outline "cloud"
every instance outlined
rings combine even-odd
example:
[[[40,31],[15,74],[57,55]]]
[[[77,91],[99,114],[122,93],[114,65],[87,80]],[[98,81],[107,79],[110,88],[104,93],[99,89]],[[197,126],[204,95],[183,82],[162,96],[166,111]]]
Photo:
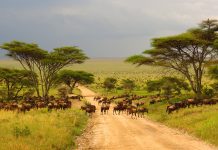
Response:
[[[218,2],[215,0],[163,0],[165,1],[155,0],[152,1],[148,0],[92,0],[41,0],[37,1],[23,0],[10,0],[6,1],[0,0],[1,4],[0,9],[0,43],[15,39],[30,42],[34,42],[39,43],[41,47],[51,50],[52,48],[67,45],[75,45],[80,47],[85,50],[88,55],[92,57],[120,57],[124,56],[125,57],[140,52],[149,47],[150,39],[156,37],[180,33],[191,27],[195,26],[204,19],[210,18],[214,18],[218,19],[218,14],[214,14],[218,9]]]

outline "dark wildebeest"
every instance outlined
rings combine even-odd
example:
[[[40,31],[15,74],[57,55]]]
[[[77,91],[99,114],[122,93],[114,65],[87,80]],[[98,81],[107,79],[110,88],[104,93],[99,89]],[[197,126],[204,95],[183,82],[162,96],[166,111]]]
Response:
[[[201,105],[204,105],[202,104],[207,105],[215,105],[216,103],[217,102],[213,99],[204,99],[201,101]]]
[[[153,98],[150,102],[150,105],[157,103],[156,102]]]
[[[133,118],[135,117],[133,116],[137,117],[137,107],[135,106],[131,106],[127,108],[127,114],[130,114],[132,119]]]
[[[92,116],[93,112],[94,114],[96,110],[96,106],[94,105],[88,104],[90,105],[81,106],[81,110],[84,110],[86,113],[87,114],[90,116]]]
[[[168,112],[168,114],[169,114],[174,111],[179,109],[179,107],[178,107],[174,104],[172,105],[167,106],[166,112]]]
[[[104,114],[108,114],[109,109],[110,107],[110,105],[106,103],[102,103],[101,108],[101,114],[103,115]]]
[[[90,115],[88,116],[92,116],[93,112],[94,114],[96,110],[96,106],[94,105],[88,105],[88,107],[86,107],[86,113]]]
[[[144,113],[147,112],[148,114],[148,109],[144,107],[140,107],[142,108],[138,108],[137,113],[138,111],[138,117],[141,117],[139,116],[144,117]]]
[[[200,101],[196,99],[187,99],[185,102],[189,109],[190,105],[192,105],[194,108],[194,106],[198,106],[200,103]]]

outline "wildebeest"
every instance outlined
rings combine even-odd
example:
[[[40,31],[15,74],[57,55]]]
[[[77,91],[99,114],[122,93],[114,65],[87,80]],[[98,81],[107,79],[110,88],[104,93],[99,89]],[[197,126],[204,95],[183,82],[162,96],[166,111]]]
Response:
[[[150,102],[150,105],[157,103],[156,102],[153,98]]]
[[[81,105],[81,110],[83,110],[90,116],[92,116],[93,112],[94,114],[96,110],[96,106],[95,105],[87,104],[82,106]]]
[[[101,114],[108,114],[108,113],[110,106],[110,105],[106,103],[102,103],[101,108]]]
[[[83,96],[81,95],[74,95],[69,98],[74,99],[82,100],[80,99],[83,98]]]
[[[145,112],[148,113],[148,109],[144,107],[141,107],[137,109],[138,117],[144,117],[144,114]]]
[[[132,105],[128,107],[127,110],[127,114],[131,115],[131,118],[135,117],[133,116],[137,117],[137,107],[136,106],[132,106]]]
[[[201,105],[204,105],[202,104],[207,105],[215,105],[216,103],[217,102],[213,99],[204,99],[201,101]]]
[[[168,112],[168,114],[169,114],[174,111],[179,109],[179,107],[178,107],[174,104],[172,105],[167,106],[166,112]]]
[[[25,113],[26,111],[30,111],[31,107],[31,105],[27,103],[20,103],[22,104],[18,104],[18,109],[17,107],[18,113],[21,112]]]
[[[190,105],[194,106],[198,106],[200,103],[200,101],[196,99],[188,99],[185,101],[187,106],[188,106],[189,109]]]
[[[123,111],[125,111],[127,107],[125,107],[127,106],[122,103],[124,102],[118,102],[118,103],[115,107],[114,105],[113,111],[113,115],[115,113],[117,115],[116,111],[117,112],[118,110],[118,114],[119,116],[121,111],[123,114]]]

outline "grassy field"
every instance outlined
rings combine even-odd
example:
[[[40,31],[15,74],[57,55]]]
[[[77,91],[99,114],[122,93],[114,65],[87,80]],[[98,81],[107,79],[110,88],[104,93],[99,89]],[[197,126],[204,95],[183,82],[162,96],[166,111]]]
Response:
[[[166,103],[158,103],[160,104],[155,104],[151,106],[148,106],[149,110],[149,117],[154,120],[165,124],[168,126],[177,128],[178,129],[182,130],[199,138],[215,145],[218,146],[218,104],[213,106],[206,106],[182,109],[177,112],[173,112],[173,113],[169,115],[165,112],[166,110]]]
[[[39,110],[32,110],[24,114],[17,114],[16,112],[12,112],[0,111],[0,150],[15,150],[13,149],[20,150],[47,150],[56,149],[63,150],[75,148],[75,140],[76,136],[80,135],[86,125],[88,117],[82,112],[76,109],[71,109],[63,111],[53,111],[49,113],[46,108]]]
[[[148,80],[158,79],[163,76],[171,76],[169,75],[177,76],[178,74],[174,72],[157,67],[148,67],[150,66],[137,67],[123,62],[124,59],[92,59],[81,65],[74,65],[67,68],[69,69],[78,70],[82,70],[90,72],[95,75],[96,83],[88,86],[97,92],[101,93],[104,95],[118,95],[126,92],[122,90],[115,90],[111,92],[107,92],[101,87],[103,82],[106,77],[113,77],[119,80],[119,83],[122,79],[126,79],[128,78],[133,80],[137,83],[137,88],[132,92],[139,95],[145,95],[153,93],[147,93],[145,89],[145,85]],[[144,99],[149,110],[148,117],[153,120],[163,123],[171,127],[177,128],[204,140],[208,142],[218,146],[218,104],[213,106],[207,106],[191,108],[182,109],[169,115],[165,112],[168,102],[164,101],[165,102],[155,104],[153,105],[149,105],[149,99]],[[0,62],[0,66],[9,67],[19,67],[18,63],[11,61],[4,60]],[[204,82],[208,84],[212,81],[205,77]],[[177,100],[181,99],[179,96]]]

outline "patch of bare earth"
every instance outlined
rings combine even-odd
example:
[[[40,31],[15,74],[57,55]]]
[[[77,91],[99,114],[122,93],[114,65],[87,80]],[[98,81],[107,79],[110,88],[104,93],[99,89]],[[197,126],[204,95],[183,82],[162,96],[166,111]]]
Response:
[[[131,117],[125,114],[117,115],[113,115],[111,108],[108,115],[100,115],[100,108],[97,103],[97,102],[93,100],[95,93],[85,87],[79,86],[83,96],[87,96],[86,99],[97,106],[97,111],[92,117],[87,128],[82,136],[78,138],[77,142],[79,150],[91,149],[96,150],[213,150],[218,149],[206,143],[188,135],[176,130],[167,127],[156,122],[154,122],[146,118],[131,119]]]

